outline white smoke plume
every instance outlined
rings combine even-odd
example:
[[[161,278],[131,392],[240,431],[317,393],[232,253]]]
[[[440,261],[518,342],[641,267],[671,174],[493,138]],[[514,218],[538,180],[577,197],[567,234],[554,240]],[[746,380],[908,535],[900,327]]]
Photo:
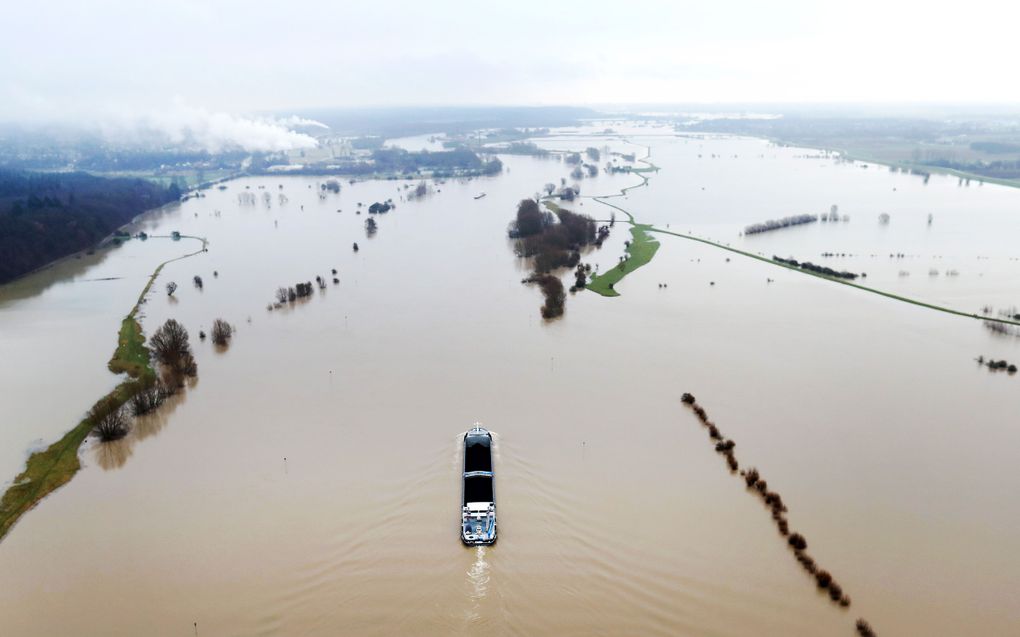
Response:
[[[279,124],[291,128],[298,128],[302,127],[307,128],[316,128],[329,129],[329,126],[316,120],[301,117],[299,116],[294,115],[284,118],[277,118],[275,121]]]
[[[253,152],[275,152],[316,147],[317,141],[309,132],[330,129],[321,122],[293,115],[282,118],[259,116],[245,116],[193,106],[180,97],[160,102],[150,102],[145,106],[110,100],[101,105],[51,99],[42,94],[0,83],[0,124],[43,133],[59,130],[64,138],[73,139],[76,134],[99,135],[108,142],[126,147],[173,147],[190,150],[205,150],[213,153],[230,150]]]
[[[230,150],[243,150],[251,152],[273,152],[315,147],[318,143],[313,136],[291,130],[294,126],[313,127],[325,126],[320,123],[295,117],[278,120],[266,118],[246,117],[189,106],[177,100],[170,108],[152,111],[135,119],[124,119],[103,125],[104,133],[111,138],[122,138],[124,142],[161,143],[191,149],[201,149],[214,153]]]

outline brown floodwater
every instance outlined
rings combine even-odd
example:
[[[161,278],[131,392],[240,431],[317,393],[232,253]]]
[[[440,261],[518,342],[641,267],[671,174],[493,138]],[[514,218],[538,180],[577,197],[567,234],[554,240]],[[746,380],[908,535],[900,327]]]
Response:
[[[1016,463],[1020,441],[1020,377],[990,372],[973,362],[977,354],[1020,361],[1020,338],[991,334],[980,322],[926,310],[665,235],[655,259],[619,284],[620,298],[573,294],[561,321],[542,322],[539,290],[520,284],[528,268],[514,258],[504,230],[517,202],[570,172],[559,160],[507,156],[501,177],[441,183],[423,200],[406,202],[402,181],[361,181],[321,200],[316,177],[245,178],[139,222],[152,233],[180,232],[209,237],[209,252],[167,265],[143,309],[147,333],[172,316],[189,328],[199,367],[198,381],[114,446],[90,442],[81,452],[85,469],[21,520],[0,545],[0,609],[4,635],[467,635],[850,635],[860,615],[883,634],[1013,634],[1020,623],[1020,507]],[[966,310],[1020,304],[1015,242],[1020,223],[1020,190],[891,173],[745,139],[673,137],[658,128],[630,140],[649,145],[660,172],[644,187],[614,201],[645,221],[730,242],[743,249],[819,260],[822,251],[856,253],[824,264],[868,271],[868,284]],[[116,378],[104,371],[120,320],[155,264],[193,246],[155,239],[129,243],[95,262],[44,271],[0,291],[0,336],[5,414],[2,465],[13,478],[30,447],[57,438]],[[735,447],[742,465],[757,467],[788,504],[790,525],[854,600],[848,611],[832,605],[797,564],[760,501],[747,495],[679,396],[693,392]],[[500,539],[494,547],[466,548],[459,543],[459,435],[477,420],[495,432]],[[743,225],[789,214],[827,211],[835,203],[851,221],[740,238]],[[267,312],[276,287],[330,275],[334,267],[341,282],[289,307]],[[542,143],[552,148],[641,148],[581,131]],[[604,269],[614,264],[629,233],[619,223],[605,247],[584,257]],[[388,198],[398,203],[368,239],[358,207]],[[620,173],[583,181],[582,195],[609,194],[640,179]],[[238,328],[226,351],[196,338],[220,316]],[[584,198],[573,209],[605,218],[609,209]],[[959,269],[959,276],[928,276],[932,267]],[[160,290],[171,279],[181,285],[172,301]],[[893,251],[916,254],[908,265],[887,256]],[[243,192],[256,194],[256,205],[238,205]]]

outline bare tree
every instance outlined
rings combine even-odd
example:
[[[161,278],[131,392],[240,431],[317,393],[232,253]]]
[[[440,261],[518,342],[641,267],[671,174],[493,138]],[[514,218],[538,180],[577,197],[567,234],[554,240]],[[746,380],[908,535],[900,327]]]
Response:
[[[167,283],[166,288],[168,296],[172,296],[176,290],[177,289],[177,285],[175,282],[171,281],[171,282]]]
[[[233,332],[233,329],[231,325],[222,319],[216,319],[213,324],[211,333],[213,342],[217,345],[222,346],[228,345]]]
[[[94,430],[103,442],[110,442],[124,437],[128,432],[130,428],[126,409],[122,406],[118,406],[95,419],[95,426]]]
[[[288,299],[288,291],[286,287],[281,287],[276,290],[275,296],[276,300],[280,303],[285,303]]]
[[[152,336],[150,343],[158,361],[166,365],[174,366],[185,356],[191,354],[188,332],[180,323],[173,319],[168,319]]]
[[[132,397],[131,405],[134,416],[141,416],[154,410],[160,406],[167,396],[166,391],[162,384],[158,381],[151,386],[140,391]]]

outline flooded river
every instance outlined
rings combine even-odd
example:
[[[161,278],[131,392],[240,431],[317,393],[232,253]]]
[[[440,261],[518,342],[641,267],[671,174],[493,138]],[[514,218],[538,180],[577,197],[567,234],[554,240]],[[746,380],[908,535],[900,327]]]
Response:
[[[0,615],[3,635],[665,635],[850,635],[859,615],[886,635],[1014,634],[1020,622],[1020,506],[1016,463],[1020,441],[1020,377],[990,372],[973,362],[978,354],[1020,362],[1020,338],[991,333],[977,320],[938,313],[664,234],[657,257],[616,286],[622,296],[571,295],[563,319],[543,322],[539,290],[520,284],[528,272],[505,236],[517,202],[571,172],[560,160],[506,155],[503,176],[433,183],[434,193],[410,202],[403,181],[344,182],[340,193],[320,197],[321,177],[246,178],[140,220],[151,235],[174,231],[209,238],[209,252],[167,265],[142,308],[146,333],[173,316],[190,330],[199,370],[197,383],[111,447],[90,443],[81,452],[84,470],[24,517],[0,544]],[[1020,304],[1020,190],[903,174],[746,139],[675,137],[666,129],[645,129],[623,139],[566,134],[539,143],[553,149],[601,148],[645,154],[661,169],[645,186],[612,200],[644,222],[762,252],[868,273],[866,284],[968,312]],[[120,321],[157,263],[195,249],[194,242],[154,238],[43,271],[0,290],[0,400],[5,408],[0,464],[6,480],[19,472],[28,450],[61,436],[116,379],[105,371]],[[757,466],[788,504],[791,528],[807,536],[811,554],[836,576],[854,602],[846,611],[833,605],[796,563],[765,509],[726,468],[695,417],[679,403],[682,391],[694,392],[747,465]],[[500,539],[492,548],[466,548],[459,543],[459,435],[477,421],[495,432]],[[744,225],[788,215],[827,212],[833,203],[851,220],[740,237]],[[333,274],[341,282],[290,306],[267,312],[277,288]],[[635,174],[603,175],[582,181],[582,195],[611,194],[642,180]],[[629,235],[618,222],[609,242],[583,258],[605,269],[615,264]],[[225,352],[196,337],[220,317],[238,330]],[[367,238],[364,206],[390,198],[398,204]],[[611,209],[584,197],[572,209],[606,219]],[[172,299],[161,290],[171,279],[181,285]],[[822,259],[826,251],[856,255]]]

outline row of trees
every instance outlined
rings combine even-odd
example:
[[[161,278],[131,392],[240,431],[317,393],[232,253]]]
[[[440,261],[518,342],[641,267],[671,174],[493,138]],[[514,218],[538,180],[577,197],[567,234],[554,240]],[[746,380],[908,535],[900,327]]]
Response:
[[[122,438],[131,430],[131,416],[137,417],[147,414],[159,408],[167,398],[177,393],[185,384],[185,379],[197,376],[197,365],[192,354],[187,329],[174,319],[169,319],[154,332],[148,344],[159,368],[157,379],[135,392],[127,403],[121,403],[111,394],[95,404],[86,417],[93,423],[93,430],[102,442],[108,442]]]
[[[860,275],[846,271],[837,271],[831,268],[814,264],[810,262],[799,262],[793,258],[785,259],[774,255],[772,258],[776,262],[806,270],[814,273],[836,278],[851,280],[855,279]],[[867,276],[863,274],[859,276]]]
[[[780,535],[784,537],[798,562],[815,581],[819,589],[825,591],[832,601],[843,607],[849,607],[852,601],[829,572],[819,567],[814,559],[806,551],[808,544],[803,534],[789,531],[789,523],[786,516],[788,509],[779,493],[769,489],[769,485],[756,468],[741,470],[734,451],[736,445],[734,441],[723,436],[716,424],[712,422],[704,408],[698,404],[694,396],[689,393],[684,393],[681,398],[681,402],[692,410],[701,423],[708,431],[710,440],[716,452],[724,456],[731,473],[739,475],[743,480],[749,493],[761,499],[770,511]],[[868,623],[862,618],[855,623],[859,634],[866,637],[875,634]]]
[[[177,199],[181,194],[178,188],[166,188],[145,180],[120,178],[108,179],[82,173],[36,173],[16,170],[0,169],[0,256],[0,283],[5,283],[55,260],[92,246],[140,213]]]
[[[977,362],[986,366],[990,371],[1006,371],[1011,374],[1017,373],[1018,369],[1017,365],[1008,363],[1006,360],[995,360],[991,358],[986,360],[983,356],[978,356]]]
[[[744,232],[745,235],[756,234],[775,230],[793,226],[811,223],[818,221],[817,215],[804,214],[802,215],[790,216],[775,220],[769,220],[762,223],[752,224],[745,227]]]
[[[278,304],[289,303],[294,303],[297,299],[311,296],[313,289],[311,281],[303,283],[298,283],[290,287],[280,287],[276,290],[275,297]]]

